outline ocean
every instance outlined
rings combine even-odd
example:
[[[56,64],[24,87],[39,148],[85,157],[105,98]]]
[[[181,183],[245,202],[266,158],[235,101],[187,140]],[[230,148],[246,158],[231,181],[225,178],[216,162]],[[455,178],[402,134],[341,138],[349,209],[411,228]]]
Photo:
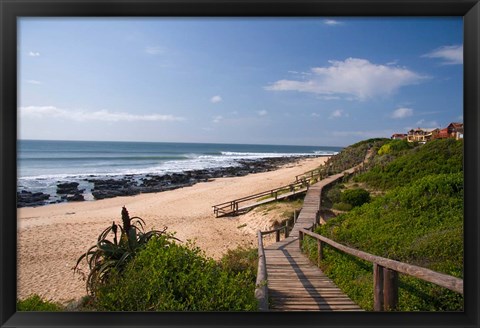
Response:
[[[26,190],[33,192],[42,192],[50,194],[55,194],[57,184],[64,182],[79,182],[81,187],[86,184],[85,179],[93,177],[100,178],[117,178],[129,175],[136,175],[177,173],[192,170],[237,166],[239,160],[291,156],[316,155],[331,155],[340,151],[342,147],[262,145],[194,143],[134,142],[68,141],[19,140],[17,150],[17,191]]]

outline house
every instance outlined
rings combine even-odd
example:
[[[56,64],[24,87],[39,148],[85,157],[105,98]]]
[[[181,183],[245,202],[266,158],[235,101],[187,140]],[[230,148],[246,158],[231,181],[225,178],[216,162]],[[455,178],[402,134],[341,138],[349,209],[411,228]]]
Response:
[[[426,129],[419,128],[415,129],[412,129],[408,132],[407,137],[407,141],[410,142],[419,142],[424,143],[433,139],[438,135],[440,131],[438,128],[432,129]]]
[[[464,126],[463,123],[457,123],[453,122],[455,123],[450,123],[447,128],[449,134],[451,138],[455,138],[456,140],[463,139],[464,130]]]
[[[463,123],[451,123],[445,128],[440,130],[439,133],[434,137],[437,139],[455,138],[457,140],[462,139],[464,130],[463,127]]]
[[[441,129],[437,135],[436,134],[435,139],[443,139],[450,138],[450,133],[448,132],[448,128],[443,128],[445,129]]]
[[[391,139],[396,140],[403,140],[407,139],[407,134],[400,134],[396,133],[398,134],[393,134],[391,137]]]

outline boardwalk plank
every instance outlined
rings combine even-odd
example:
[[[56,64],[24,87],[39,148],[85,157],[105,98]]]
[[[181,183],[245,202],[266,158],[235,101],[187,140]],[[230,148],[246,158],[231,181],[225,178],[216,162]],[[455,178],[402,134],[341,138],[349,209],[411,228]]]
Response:
[[[347,296],[317,267],[312,264],[298,249],[298,239],[290,237],[283,241],[270,246],[265,252],[267,267],[267,277],[269,293],[272,301],[271,308],[272,311],[358,311],[362,309],[357,305]],[[271,248],[277,247],[276,251]]]
[[[317,267],[313,265],[299,249],[298,244],[298,229],[310,227],[315,222],[320,206],[320,196],[322,187],[343,176],[342,173],[325,179],[310,187],[305,197],[303,206],[289,237],[284,240],[271,245],[265,248],[265,253],[267,272],[268,291],[272,302],[271,311],[361,311],[363,310],[346,295]]]

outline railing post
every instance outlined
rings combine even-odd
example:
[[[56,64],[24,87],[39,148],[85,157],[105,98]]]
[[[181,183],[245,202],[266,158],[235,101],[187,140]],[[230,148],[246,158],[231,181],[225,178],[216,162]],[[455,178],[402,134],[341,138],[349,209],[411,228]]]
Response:
[[[298,238],[299,242],[299,246],[300,250],[302,247],[303,237],[303,233],[300,229],[299,231],[299,240]]]
[[[294,210],[294,225],[296,223],[297,219],[297,212],[298,211]]]
[[[398,302],[398,272],[384,267],[383,274],[383,283],[384,305],[384,309],[387,311],[393,311],[397,310]]]
[[[320,265],[320,264],[323,259],[323,242],[319,239],[317,239],[317,245],[318,261],[318,265]]]
[[[289,234],[289,224],[288,219],[285,224],[285,238],[288,238]]]
[[[276,242],[279,242],[280,240],[280,230],[277,230],[276,233]]]
[[[373,269],[374,291],[374,311],[383,311],[384,309],[384,301],[383,288],[384,282],[383,284],[384,275],[383,273],[384,269],[383,267],[375,263],[374,264]]]

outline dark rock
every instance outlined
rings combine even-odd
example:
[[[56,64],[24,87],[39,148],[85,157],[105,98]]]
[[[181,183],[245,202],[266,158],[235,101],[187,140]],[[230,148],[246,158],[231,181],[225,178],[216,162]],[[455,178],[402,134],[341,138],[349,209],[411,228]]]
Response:
[[[61,195],[62,194],[75,194],[79,192],[78,189],[78,187],[79,183],[75,182],[66,182],[68,183],[63,183],[57,184],[57,194]]]
[[[17,192],[17,208],[21,207],[32,206],[41,206],[46,204],[47,202],[46,201],[50,198],[50,194],[45,194],[41,192],[37,192],[33,193],[25,190],[20,191],[22,192]]]
[[[73,194],[75,195],[70,195],[66,197],[66,200],[69,201],[85,201],[84,196],[81,194]]]

